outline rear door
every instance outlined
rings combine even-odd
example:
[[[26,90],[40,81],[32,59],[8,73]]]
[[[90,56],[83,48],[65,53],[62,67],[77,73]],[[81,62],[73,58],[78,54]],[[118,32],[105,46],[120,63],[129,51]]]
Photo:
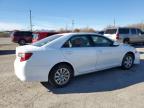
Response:
[[[32,33],[33,32],[26,32],[28,31],[22,33],[24,38],[26,41],[26,42],[31,43],[32,41],[32,36],[33,38]]]
[[[137,29],[133,28],[131,29],[130,30],[131,34],[129,38],[130,40],[130,42],[135,43],[136,42],[140,42],[140,38],[138,32],[137,34]]]
[[[128,28],[119,28],[118,31],[119,34],[121,39],[123,40],[127,38],[130,38],[131,32],[130,34],[130,29]]]
[[[137,34],[139,38],[139,42],[144,42],[144,33],[139,29],[137,29]]]

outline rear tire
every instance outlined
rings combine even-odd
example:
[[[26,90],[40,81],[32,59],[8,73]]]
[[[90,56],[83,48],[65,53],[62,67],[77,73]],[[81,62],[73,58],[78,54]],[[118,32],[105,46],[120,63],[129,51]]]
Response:
[[[129,70],[131,67],[132,69],[132,67],[134,63],[134,56],[131,54],[126,54],[123,59],[121,68],[125,70]]]
[[[128,44],[130,43],[129,39],[124,39],[123,43]]]
[[[22,39],[23,40],[19,40],[18,44],[21,45],[25,45],[26,43],[26,41]]]
[[[52,69],[49,75],[49,79],[48,77],[49,81],[48,81],[50,84],[51,85],[54,87],[58,87],[57,88],[65,86],[70,82],[73,76],[73,71],[70,66],[64,64],[60,64],[58,65],[53,68]]]

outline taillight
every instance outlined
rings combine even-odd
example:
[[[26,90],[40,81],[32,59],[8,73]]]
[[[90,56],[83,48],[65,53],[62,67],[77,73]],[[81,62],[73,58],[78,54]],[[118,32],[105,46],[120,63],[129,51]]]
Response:
[[[120,39],[119,34],[118,32],[116,35],[116,39],[119,40]]]
[[[18,57],[20,57],[20,62],[26,61],[26,60],[30,59],[30,58],[32,55],[32,53],[18,53]]]

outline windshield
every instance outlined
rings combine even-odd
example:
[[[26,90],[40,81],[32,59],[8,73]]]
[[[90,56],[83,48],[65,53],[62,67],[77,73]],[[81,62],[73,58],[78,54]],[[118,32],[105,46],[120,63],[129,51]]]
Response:
[[[62,36],[63,35],[56,34],[58,35],[53,35],[43,39],[39,41],[32,44],[34,46],[40,47],[58,38]]]

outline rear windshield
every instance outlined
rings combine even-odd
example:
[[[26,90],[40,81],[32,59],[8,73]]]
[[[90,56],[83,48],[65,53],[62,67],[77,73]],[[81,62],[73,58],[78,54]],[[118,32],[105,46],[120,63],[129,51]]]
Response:
[[[45,45],[50,42],[62,36],[63,35],[53,35],[51,36],[50,36],[41,40],[36,42],[31,45],[35,46],[40,47]]]
[[[105,34],[116,34],[117,30],[118,29],[107,29],[105,32]]]

